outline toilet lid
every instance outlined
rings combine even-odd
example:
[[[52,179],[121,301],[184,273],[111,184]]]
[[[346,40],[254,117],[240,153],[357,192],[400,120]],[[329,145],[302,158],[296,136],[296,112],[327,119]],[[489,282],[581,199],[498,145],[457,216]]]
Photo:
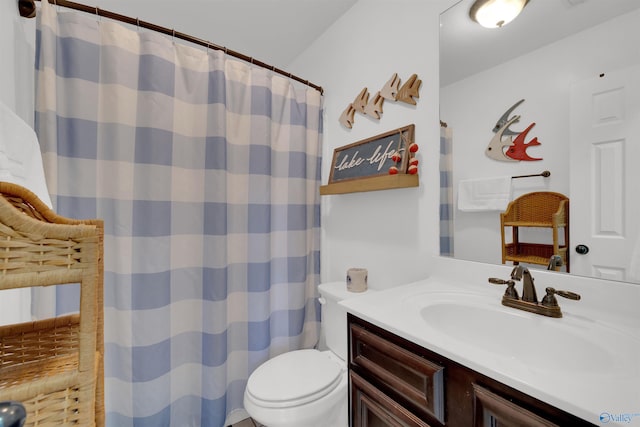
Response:
[[[259,401],[262,406],[271,407],[285,407],[303,404],[320,398],[332,391],[340,382],[343,369],[339,363],[333,360],[326,354],[317,350],[298,350],[282,354],[264,363],[251,374],[247,386],[247,393],[255,400]]]

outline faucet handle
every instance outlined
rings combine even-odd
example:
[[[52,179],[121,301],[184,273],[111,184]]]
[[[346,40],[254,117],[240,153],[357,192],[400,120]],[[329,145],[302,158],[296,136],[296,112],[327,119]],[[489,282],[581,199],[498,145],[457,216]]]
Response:
[[[559,267],[563,266],[563,261],[561,257],[558,255],[552,255],[549,260],[548,267],[547,265],[547,270],[550,270],[557,271]]]
[[[506,297],[516,299],[520,299],[517,291],[515,288],[515,280],[505,280],[497,278],[488,278],[489,283],[500,285],[506,284],[507,288],[504,295]]]
[[[582,298],[579,294],[569,291],[557,290],[551,287],[547,287],[545,296],[542,300],[542,305],[550,307],[558,306],[557,299],[556,301],[555,295],[574,300],[579,300]]]
[[[574,292],[569,291],[557,290],[551,288],[555,293],[556,294],[565,298],[573,300],[580,300],[582,296]]]

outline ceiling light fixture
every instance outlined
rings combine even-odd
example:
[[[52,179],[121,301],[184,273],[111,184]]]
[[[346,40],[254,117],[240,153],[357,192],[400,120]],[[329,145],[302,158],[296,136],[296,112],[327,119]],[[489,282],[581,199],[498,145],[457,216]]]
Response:
[[[499,28],[507,24],[517,17],[523,9],[529,0],[475,0],[470,9],[469,14],[472,19],[484,27],[489,28]]]

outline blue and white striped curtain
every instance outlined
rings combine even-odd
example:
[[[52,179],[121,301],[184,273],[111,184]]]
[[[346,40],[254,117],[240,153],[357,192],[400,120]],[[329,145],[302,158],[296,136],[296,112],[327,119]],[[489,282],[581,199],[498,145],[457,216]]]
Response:
[[[441,126],[440,137],[440,214],[440,255],[445,256],[454,256],[453,225],[453,204],[452,151],[452,130],[445,126]]]
[[[316,90],[296,88],[290,80],[227,57],[223,52],[205,50],[179,44],[162,35],[128,29],[124,25],[73,12],[63,12],[43,1],[37,28],[37,78],[36,127],[42,147],[45,171],[55,210],[62,216],[105,219],[105,383],[107,426],[223,426],[227,414],[241,407],[247,377],[259,364],[280,353],[316,345],[319,329],[317,286],[319,279],[319,196],[322,120],[322,97]],[[57,290],[57,312],[66,311],[77,296]]]

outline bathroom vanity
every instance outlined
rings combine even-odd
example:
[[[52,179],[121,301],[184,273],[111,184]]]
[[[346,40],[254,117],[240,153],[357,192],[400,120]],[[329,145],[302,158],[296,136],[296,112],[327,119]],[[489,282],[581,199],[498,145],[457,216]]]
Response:
[[[564,274],[535,271],[538,289],[553,285],[560,289],[569,289],[582,294],[581,301],[559,300],[564,317],[552,318],[503,306],[500,301],[505,288],[487,283],[488,276],[508,276],[509,269],[502,266],[491,266],[480,272],[483,276],[456,277],[436,274],[425,280],[376,292],[340,303],[348,310],[350,426],[503,426],[508,425],[547,426],[640,425],[640,321],[635,306],[640,300],[640,289],[628,284],[612,283],[608,289],[595,279],[576,279]],[[605,295],[612,301],[601,302]]]
[[[498,425],[525,425],[531,427],[556,426],[591,426],[595,425],[505,385],[449,359],[380,328],[353,315],[349,315],[348,319],[350,343],[349,372],[350,377],[351,421],[353,427],[376,426],[461,426],[488,427]]]

